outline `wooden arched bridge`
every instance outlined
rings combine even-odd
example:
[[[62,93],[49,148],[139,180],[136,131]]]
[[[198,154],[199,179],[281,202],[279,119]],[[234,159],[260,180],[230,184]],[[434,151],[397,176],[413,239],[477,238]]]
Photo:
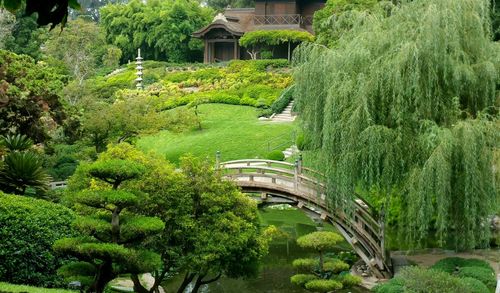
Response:
[[[294,164],[278,161],[251,159],[220,162],[220,157],[218,153],[216,168],[227,178],[235,181],[242,191],[248,193],[259,193],[261,202],[268,203],[288,203],[318,216],[322,219],[333,224],[361,258],[371,269],[375,276],[379,278],[388,278],[392,276],[392,268],[389,256],[385,249],[384,240],[384,223],[374,217],[370,207],[360,198],[353,198],[355,208],[353,214],[331,208],[326,198],[325,187],[321,179],[322,175],[311,169],[303,167],[300,159]],[[51,189],[66,187],[66,182],[51,182]]]
[[[216,166],[223,174],[227,178],[234,180],[244,193],[260,193],[260,198],[263,202],[280,203],[288,203],[316,214],[323,220],[330,222],[336,227],[365,263],[369,266],[376,277],[381,278],[389,278],[392,274],[392,266],[384,245],[384,223],[374,217],[370,208],[361,198],[354,198],[355,209],[352,214],[330,208],[326,197],[324,184],[318,179],[322,176],[317,172],[311,169],[303,167],[300,160],[293,164],[285,162],[256,159],[240,160],[221,162],[218,155]]]

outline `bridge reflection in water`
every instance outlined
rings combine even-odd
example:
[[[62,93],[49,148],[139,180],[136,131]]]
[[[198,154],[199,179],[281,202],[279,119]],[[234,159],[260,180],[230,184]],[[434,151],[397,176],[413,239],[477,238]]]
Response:
[[[340,210],[331,208],[326,198],[325,187],[321,179],[322,175],[311,169],[303,167],[300,159],[294,164],[278,161],[254,159],[220,162],[220,155],[218,152],[216,167],[227,178],[234,180],[244,193],[260,193],[260,200],[265,203],[286,203],[294,205],[311,213],[317,214],[321,219],[332,223],[339,231],[365,263],[369,266],[376,277],[381,278],[390,278],[392,269],[389,255],[384,246],[384,223],[374,217],[370,207],[360,198],[353,197],[354,212],[350,213]]]

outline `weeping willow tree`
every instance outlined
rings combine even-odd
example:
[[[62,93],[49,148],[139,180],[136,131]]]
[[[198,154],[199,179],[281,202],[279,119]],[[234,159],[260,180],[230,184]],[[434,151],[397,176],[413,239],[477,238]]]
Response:
[[[317,167],[327,175],[328,197],[334,207],[348,209],[348,204],[356,188],[367,190],[375,188],[387,196],[386,209],[391,203],[390,194],[398,193],[401,198],[402,208],[399,225],[408,243],[418,246],[429,236],[430,231],[436,231],[441,244],[450,239],[458,250],[487,245],[489,234],[488,226],[485,222],[495,206],[498,189],[494,179],[493,154],[498,148],[500,130],[497,109],[499,99],[500,45],[491,41],[489,0],[417,0],[391,8],[390,16],[374,13],[354,22],[355,26],[338,41],[338,47],[331,49],[318,45],[302,45],[295,53],[295,71],[297,105],[302,117],[303,127],[317,156]]]

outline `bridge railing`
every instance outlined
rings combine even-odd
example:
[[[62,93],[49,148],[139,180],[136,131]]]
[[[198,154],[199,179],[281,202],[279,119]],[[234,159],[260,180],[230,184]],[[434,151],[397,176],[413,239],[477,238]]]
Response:
[[[323,183],[324,177],[321,173],[309,168],[301,167],[300,161],[294,164],[286,162],[257,159],[250,159],[248,160],[236,160],[224,162],[217,161],[217,167],[225,172],[225,175],[231,177],[248,177],[249,181],[253,181],[260,177],[268,179],[273,184],[282,185],[301,193],[309,201],[318,206],[329,207],[328,201],[326,199],[326,188]],[[355,197],[353,202],[355,210],[354,224],[361,226],[369,233],[370,238],[378,238],[380,231],[380,226],[379,221],[372,216],[370,208],[362,199]]]
[[[301,162],[297,161],[294,164],[286,162],[256,159],[227,161],[228,162],[220,162],[220,155],[218,155],[217,164],[217,168],[227,177],[235,180],[244,186],[252,186],[260,188],[265,188],[296,196],[301,201],[309,207],[316,207],[315,210],[324,210],[329,212],[344,229],[350,236],[355,241],[362,239],[365,243],[362,249],[367,250],[367,255],[377,255],[374,261],[381,267],[385,267],[380,260],[385,259],[384,248],[384,242],[383,228],[381,224],[372,214],[371,207],[359,197],[353,197],[353,210],[347,211],[336,209],[331,206],[326,196],[326,187],[324,183],[325,179],[322,174],[311,169],[302,167]]]

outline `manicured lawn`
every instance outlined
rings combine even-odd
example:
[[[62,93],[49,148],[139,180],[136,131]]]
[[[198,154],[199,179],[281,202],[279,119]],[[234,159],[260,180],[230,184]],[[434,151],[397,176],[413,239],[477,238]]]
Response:
[[[35,287],[24,285],[17,285],[1,282],[0,283],[0,292],[19,292],[40,293],[74,293],[78,291],[67,290],[61,289],[51,289]]]
[[[142,138],[136,143],[143,151],[154,151],[160,154],[165,154],[167,159],[176,163],[181,155],[188,153],[199,156],[215,159],[215,154],[219,149],[223,161],[239,159],[256,158],[264,158],[268,152],[268,141],[272,149],[282,145],[278,149],[283,150],[293,144],[292,134],[295,128],[295,123],[282,123],[262,122],[257,119],[257,111],[254,107],[219,104],[206,104],[198,107],[202,121],[202,130],[194,130],[182,133],[175,133],[164,131],[155,135]]]

